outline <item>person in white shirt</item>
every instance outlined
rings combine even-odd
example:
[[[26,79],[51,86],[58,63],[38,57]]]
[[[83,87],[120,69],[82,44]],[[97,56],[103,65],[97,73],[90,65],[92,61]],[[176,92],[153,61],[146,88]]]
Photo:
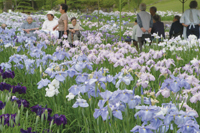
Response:
[[[42,31],[44,31],[46,33],[51,35],[52,37],[52,35],[57,38],[58,36],[58,31],[53,31],[53,28],[58,24],[58,20],[54,19],[54,12],[53,11],[49,11],[47,14],[47,17],[48,19],[44,21],[43,25],[42,26]]]
[[[73,42],[73,41],[78,40],[80,37],[80,31],[84,29],[77,23],[77,21],[76,17],[72,17],[71,19],[71,23],[73,23],[68,25],[69,31],[68,37],[68,41],[71,45]]]
[[[200,15],[200,11],[196,9],[198,5],[197,1],[191,1],[190,4],[190,9],[186,10],[182,16],[180,20],[180,24],[181,22],[184,27],[184,31],[186,28],[186,37],[187,37],[192,34],[197,36],[198,39],[199,37],[199,33],[200,19],[199,21]]]
[[[137,23],[137,21],[136,19],[133,27],[132,38],[131,38],[133,41],[134,46],[136,47],[137,51],[139,51],[138,45],[137,42],[138,40],[136,32],[137,34],[137,28],[139,27]]]

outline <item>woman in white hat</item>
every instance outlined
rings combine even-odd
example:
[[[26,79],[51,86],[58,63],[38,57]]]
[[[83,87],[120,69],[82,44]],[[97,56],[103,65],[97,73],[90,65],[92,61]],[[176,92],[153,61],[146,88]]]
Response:
[[[47,14],[47,18],[49,18],[43,23],[42,30],[44,31],[48,31],[46,32],[50,31],[53,31],[53,28],[58,24],[58,20],[56,20],[54,19],[54,15],[53,11],[49,11]]]
[[[53,31],[53,29],[58,23],[58,19],[57,21],[54,17],[54,12],[53,11],[49,11],[47,14],[47,18],[49,18],[45,21],[44,22],[42,26],[42,31],[46,33],[51,35],[51,37],[53,37],[57,39],[59,35],[58,31]]]

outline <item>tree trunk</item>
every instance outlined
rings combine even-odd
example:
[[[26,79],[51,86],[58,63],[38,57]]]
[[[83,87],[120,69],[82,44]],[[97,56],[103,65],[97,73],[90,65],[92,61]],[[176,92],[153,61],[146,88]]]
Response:
[[[3,11],[3,12],[7,12],[6,1],[3,1],[3,8],[4,6]]]
[[[13,6],[12,0],[6,0],[6,3],[7,9],[12,9],[12,4]]]
[[[32,0],[32,7],[34,10],[34,0]]]

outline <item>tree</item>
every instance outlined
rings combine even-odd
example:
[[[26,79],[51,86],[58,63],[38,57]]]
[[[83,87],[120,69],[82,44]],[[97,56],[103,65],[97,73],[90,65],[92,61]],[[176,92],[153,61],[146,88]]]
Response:
[[[139,6],[142,2],[142,0],[133,0],[134,10],[136,11],[139,7]]]
[[[17,8],[18,9],[22,9],[24,13],[24,10],[29,10],[27,11],[34,10],[34,9],[31,5],[31,4],[29,0],[20,0],[18,5]]]
[[[6,12],[8,11],[6,10],[12,9],[12,0],[0,0],[0,2],[2,5],[3,11]]]

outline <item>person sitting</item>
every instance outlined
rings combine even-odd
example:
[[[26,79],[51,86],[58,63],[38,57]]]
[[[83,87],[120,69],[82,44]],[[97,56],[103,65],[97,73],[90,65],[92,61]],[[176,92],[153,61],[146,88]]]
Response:
[[[172,37],[176,37],[180,35],[182,38],[183,31],[183,27],[181,23],[180,22],[180,16],[176,15],[173,20],[173,22],[170,29],[169,34],[170,40]]]
[[[137,28],[139,27],[137,23],[137,19],[136,19],[133,27],[132,38],[130,39],[133,39],[133,43],[137,50],[138,52],[139,50],[137,42],[138,40],[136,33],[137,33]]]
[[[2,24],[1,27],[4,31],[7,26],[6,24]]]
[[[44,22],[42,26],[42,30],[53,31],[53,29],[58,23],[58,21],[54,19],[54,13],[51,11],[50,10],[47,14],[47,17],[48,19],[44,21]]]
[[[165,31],[163,22],[159,21],[160,20],[160,16],[159,15],[155,15],[154,17],[153,15],[153,27],[151,33],[153,34],[154,33],[159,34],[157,35],[161,37],[161,34],[164,39],[165,37]],[[158,40],[161,41],[161,39]]]
[[[39,30],[39,26],[38,28],[35,21],[34,23],[33,20],[31,16],[28,16],[27,19],[28,20],[24,23],[23,23],[21,27],[25,33],[26,36],[28,37],[35,36],[35,37],[37,36],[33,33],[35,30]]]
[[[77,21],[76,17],[72,17],[71,19],[71,23],[73,23],[68,25],[69,28],[68,41],[71,45],[73,42],[73,41],[81,39],[80,38],[80,31],[84,29],[77,23]]]
[[[57,39],[58,37],[58,31],[53,31],[53,28],[58,24],[58,20],[54,19],[54,13],[51,11],[50,10],[47,14],[47,17],[48,19],[44,21],[43,25],[42,26],[42,31],[43,31],[51,35],[54,35]]]

